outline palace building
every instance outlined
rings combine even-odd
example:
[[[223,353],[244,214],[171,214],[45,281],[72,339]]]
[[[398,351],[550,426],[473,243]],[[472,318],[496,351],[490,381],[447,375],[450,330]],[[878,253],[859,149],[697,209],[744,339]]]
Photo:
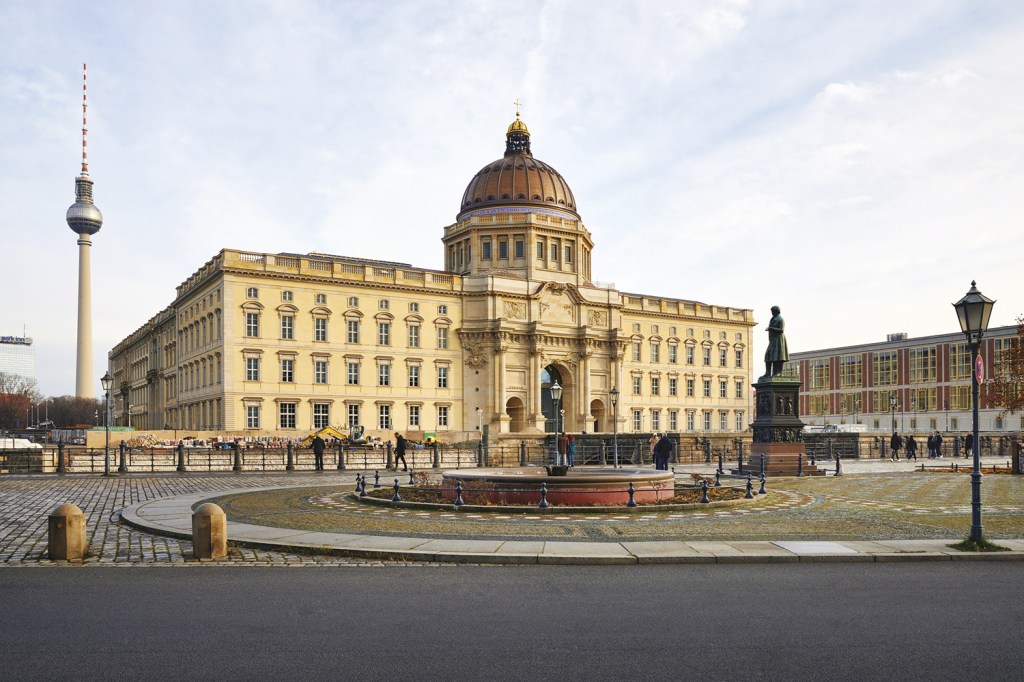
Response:
[[[530,132],[517,115],[507,130],[505,156],[483,166],[465,187],[454,223],[443,228],[444,270],[415,267],[409,264],[324,254],[260,253],[223,249],[178,287],[173,302],[110,351],[109,362],[119,399],[115,412],[120,422],[144,429],[175,429],[296,436],[326,425],[341,429],[362,425],[372,434],[435,432],[451,438],[487,427],[492,437],[540,435],[560,427],[572,432],[746,431],[751,420],[751,310],[654,295],[626,293],[594,279],[591,271],[592,235],[584,225],[568,182],[551,166],[532,156]],[[550,388],[556,382],[563,388],[560,404],[553,403]]]

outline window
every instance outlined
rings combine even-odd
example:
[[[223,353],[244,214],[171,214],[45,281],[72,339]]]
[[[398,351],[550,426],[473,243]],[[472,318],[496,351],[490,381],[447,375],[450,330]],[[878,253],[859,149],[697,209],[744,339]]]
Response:
[[[252,429],[260,429],[260,407],[256,406],[250,405],[246,407],[246,420],[247,428]]]
[[[841,388],[856,388],[862,386],[862,354],[841,356],[839,367]]]
[[[703,379],[703,396],[707,398],[711,397],[711,379]]]
[[[695,431],[695,413],[688,410],[686,419],[687,425],[687,431]]]
[[[745,430],[744,413],[741,411],[737,411],[735,414],[735,431],[741,431]]]
[[[641,327],[640,323],[634,323],[633,326],[633,332],[636,333],[640,333],[641,329]]]
[[[314,340],[320,342],[327,341],[327,318],[314,318]]]
[[[321,360],[316,360],[314,363],[314,382],[318,384],[327,384],[328,380],[327,369],[328,365],[327,361]]]
[[[390,371],[391,367],[390,364],[382,363],[378,365],[378,386],[390,386],[391,384],[390,380],[391,376]]]
[[[949,348],[950,356],[950,380],[966,380],[970,379],[972,373],[971,362],[971,355],[969,347],[967,343],[961,343],[957,344],[950,344]]]
[[[703,347],[703,366],[711,366],[711,347]]]
[[[260,369],[259,365],[260,361],[259,358],[246,358],[246,381],[260,381]]]
[[[281,294],[282,301],[287,302],[291,302],[293,299],[293,292],[288,290],[283,290]]]
[[[719,398],[727,398],[728,392],[728,381],[723,379],[719,381],[720,386],[719,387]]]
[[[661,428],[661,424],[660,420],[661,414],[660,410],[652,410],[651,415],[651,427],[652,431],[659,431]]]
[[[567,264],[572,262],[572,248],[569,244],[564,247],[564,260]]]
[[[727,367],[727,349],[719,349],[719,367]]]
[[[358,344],[359,342],[360,328],[360,324],[359,320],[347,320],[347,343]]]
[[[538,240],[536,243],[536,258],[543,259],[544,255],[544,249],[542,241]]]
[[[279,427],[282,429],[292,429],[296,428],[296,403],[281,403],[279,406],[279,412],[280,418]]]
[[[829,395],[825,394],[826,395],[812,395],[808,396],[809,400],[809,414],[814,415],[824,415],[830,413],[830,408]]]
[[[246,337],[259,337],[259,313],[251,312],[246,312]]]
[[[508,245],[507,241],[499,241],[498,244],[499,255],[499,259],[508,259]]]
[[[656,396],[660,395],[660,377],[651,377],[650,381],[651,383],[651,395]]]
[[[408,383],[410,387],[420,387],[420,366],[416,365],[411,365],[408,367],[409,377]]]
[[[437,421],[439,427],[448,427],[449,423],[449,407],[445,406],[439,406],[437,409]]]
[[[481,248],[482,260],[491,260],[491,241],[484,241]]]
[[[637,432],[642,431],[642,410],[632,410],[633,424],[633,430]]]
[[[448,312],[447,305],[439,305],[437,309],[438,315],[447,315]]]
[[[437,327],[437,349],[448,349],[448,327]]]
[[[812,390],[822,390],[829,389],[830,385],[829,376],[830,361],[827,359],[817,359],[809,361],[809,388]]]
[[[678,348],[677,344],[669,344],[668,349],[669,353],[668,358],[668,362],[671,364],[677,364],[678,360]]]
[[[897,383],[898,379],[898,359],[896,351],[883,351],[873,353],[872,371],[873,377],[873,385],[893,385]]]
[[[669,396],[673,397],[678,395],[677,390],[677,386],[678,380],[675,378],[669,378],[669,385],[668,383],[669,391]]]
[[[420,325],[416,324],[410,324],[408,327],[408,343],[409,347],[418,348],[420,345]]]
[[[360,406],[357,404],[349,404],[347,412],[348,414],[348,427],[352,428],[360,425]]]
[[[388,299],[381,299],[379,302],[379,309],[382,310],[388,310],[390,306],[390,303]]]
[[[703,338],[705,339],[709,339],[711,338],[711,334],[710,330],[703,330]]]
[[[439,366],[437,369],[437,388],[448,388],[448,366]]]
[[[720,418],[719,431],[728,431],[728,412],[723,411],[719,413]]]
[[[909,370],[911,383],[923,383],[934,382],[936,378],[937,350],[933,345],[932,347],[911,348],[909,352]]]
[[[709,410],[703,413],[703,429],[710,432],[712,424],[712,414]]]
[[[281,359],[281,382],[289,383],[294,381],[294,359]]]
[[[958,423],[958,418],[954,417],[950,419],[950,425],[949,429],[953,431],[957,431],[959,430]]]
[[[642,378],[639,376],[632,376],[632,383],[633,395],[641,395],[641,384]]]
[[[246,297],[250,299],[258,299],[258,289],[254,287],[251,287],[246,289]]]
[[[325,294],[316,294],[315,299],[316,304],[321,305],[325,305],[327,302],[327,298]]]
[[[329,404],[318,403],[313,405],[313,429],[321,429],[329,426]]]
[[[669,431],[678,431],[678,411],[674,410],[669,412]]]
[[[347,303],[349,308],[358,308],[359,304],[359,301],[357,297],[348,297]]]
[[[949,388],[950,393],[949,408],[955,410],[961,410],[972,409],[971,394],[971,385],[954,385]],[[956,430],[955,427],[951,427],[952,430]]]
[[[743,398],[743,380],[736,380],[735,387],[735,396],[738,400]]]
[[[651,344],[651,356],[650,360],[652,363],[656,363],[660,362],[660,343],[652,341]]]
[[[690,346],[686,346],[686,365],[695,365],[695,352],[694,347]]]
[[[349,362],[347,365],[347,385],[359,385],[359,372],[360,366],[358,362]]]
[[[632,357],[633,361],[641,361],[641,342],[634,342],[632,345]]]
[[[738,348],[735,352],[735,368],[743,368],[743,350]]]
[[[417,302],[410,302],[409,305],[409,312],[414,313],[418,313],[419,311],[419,303]]]
[[[550,260],[554,261],[558,261],[558,245],[555,243],[551,243],[550,248]]]
[[[686,380],[686,393],[687,397],[695,397],[695,383],[694,379],[688,378]]]
[[[410,428],[418,428],[420,425],[420,406],[416,405],[410,405],[408,408],[408,424]]]
[[[378,405],[378,428],[390,430],[392,428],[391,415],[391,405]]]
[[[294,339],[294,317],[289,315],[281,316],[281,339]]]
[[[525,257],[525,244],[523,240],[515,240],[515,256],[518,260]]]
[[[385,346],[390,345],[390,322],[378,322],[378,345]]]

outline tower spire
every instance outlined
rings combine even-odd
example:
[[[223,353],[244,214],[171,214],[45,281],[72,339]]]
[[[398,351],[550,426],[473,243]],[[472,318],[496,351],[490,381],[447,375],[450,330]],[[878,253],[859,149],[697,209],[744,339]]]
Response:
[[[88,176],[87,147],[87,94],[86,71],[86,64],[83,62],[83,80],[82,125],[82,167],[81,171],[83,176]]]

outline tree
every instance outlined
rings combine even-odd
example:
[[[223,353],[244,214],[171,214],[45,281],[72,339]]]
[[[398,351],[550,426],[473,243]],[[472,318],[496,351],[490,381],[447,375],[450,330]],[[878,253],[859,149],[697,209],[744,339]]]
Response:
[[[101,424],[103,415],[102,400],[65,395],[51,398],[48,412],[50,418],[58,428],[68,428],[78,426],[91,426],[97,424],[97,419]]]
[[[990,383],[993,404],[1003,409],[1003,414],[1012,414],[1024,410],[1024,316],[1017,317],[1017,335],[1011,339],[1009,349],[1004,349],[1001,356],[995,364],[993,374],[995,375]]]
[[[19,428],[28,428],[27,419],[30,405],[39,397],[36,388],[36,380],[12,373],[0,372],[0,428],[10,429]]]

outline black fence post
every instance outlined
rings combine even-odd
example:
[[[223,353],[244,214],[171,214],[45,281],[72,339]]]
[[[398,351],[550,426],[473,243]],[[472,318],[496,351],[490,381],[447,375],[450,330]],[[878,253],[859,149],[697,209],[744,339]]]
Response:
[[[386,463],[385,468],[388,469],[397,468],[397,463],[393,461],[393,456],[392,443],[389,439],[386,444]]]
[[[287,453],[286,467],[286,471],[290,472],[295,470],[294,458],[293,451],[293,446],[292,441],[288,441],[286,445]]]
[[[345,447],[343,442],[339,441],[337,444],[337,470],[346,470],[345,455]]]
[[[62,474],[66,473],[64,446],[64,442],[58,442],[57,447],[57,473]]]
[[[436,441],[431,444],[432,450],[433,459],[432,468],[440,468],[440,456],[439,445]]]
[[[231,444],[233,459],[233,463],[232,472],[241,472],[242,470],[241,458],[240,449],[239,445],[237,441],[233,441]]]
[[[521,440],[519,444],[519,460],[520,466],[526,466],[527,462],[526,453],[526,446],[525,441]]]
[[[186,472],[186,468],[184,454],[184,448],[183,441],[179,441],[177,445],[177,464],[176,471],[180,473]]]
[[[478,468],[484,466],[483,441],[479,440],[477,443],[477,461],[476,463]]]
[[[124,441],[119,442],[119,458],[118,473],[127,473],[126,452],[127,447]]]

